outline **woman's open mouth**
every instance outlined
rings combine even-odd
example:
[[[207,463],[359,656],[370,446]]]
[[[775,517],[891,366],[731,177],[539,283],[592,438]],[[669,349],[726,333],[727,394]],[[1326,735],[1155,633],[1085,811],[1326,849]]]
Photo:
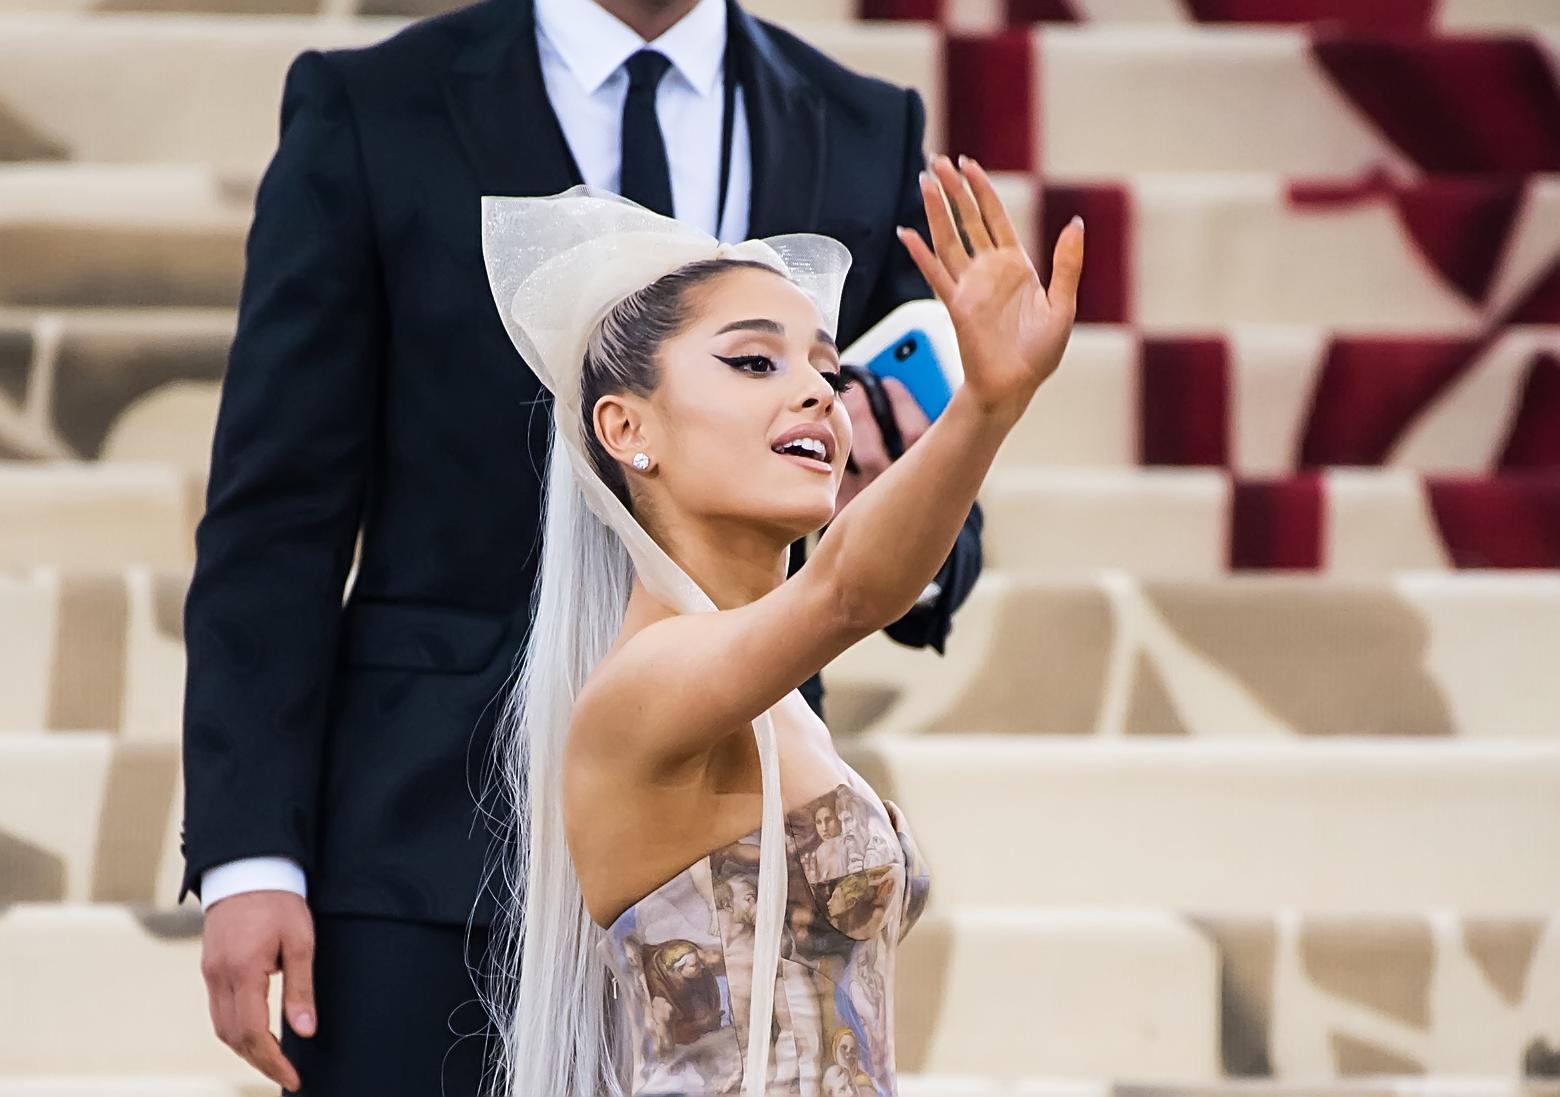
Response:
[[[832,473],[832,434],[822,427],[815,425],[805,425],[788,430],[771,447],[773,452],[809,470],[824,473]]]
[[[824,473],[832,473],[833,469],[831,465],[819,459],[788,452],[781,452],[780,455],[798,465],[811,470]]]

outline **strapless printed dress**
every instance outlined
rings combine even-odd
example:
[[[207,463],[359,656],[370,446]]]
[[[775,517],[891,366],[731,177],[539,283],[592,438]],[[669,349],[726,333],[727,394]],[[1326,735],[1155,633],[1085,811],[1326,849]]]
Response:
[[[931,883],[926,866],[896,804],[881,801],[858,776],[786,815],[785,838],[789,883],[771,1033],[770,1076],[765,1090],[775,1097],[894,1097],[893,996],[896,946],[923,910]],[[757,831],[704,857],[620,914],[599,946],[614,975],[616,999],[632,1054],[631,1093],[638,1097],[729,1097],[742,1094],[751,997],[759,839]]]

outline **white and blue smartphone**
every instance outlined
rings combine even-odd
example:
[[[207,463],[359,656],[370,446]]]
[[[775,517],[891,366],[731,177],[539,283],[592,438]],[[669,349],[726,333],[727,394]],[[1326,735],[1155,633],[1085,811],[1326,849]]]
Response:
[[[892,377],[902,383],[930,419],[936,419],[948,404],[954,391],[963,379],[956,337],[945,307],[935,300],[916,300],[902,305],[841,352],[841,361],[861,365],[881,377]]]
[[[950,400],[952,393],[947,379],[940,366],[929,336],[918,327],[904,333],[896,342],[879,353],[866,364],[867,368],[882,378],[894,378],[903,383],[930,420],[935,420]]]

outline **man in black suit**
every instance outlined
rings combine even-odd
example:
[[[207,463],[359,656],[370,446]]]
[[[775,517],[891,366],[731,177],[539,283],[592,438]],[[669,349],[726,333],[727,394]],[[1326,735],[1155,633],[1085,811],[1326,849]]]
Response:
[[[482,1022],[467,964],[479,965],[494,897],[480,886],[488,835],[476,803],[499,698],[528,627],[549,420],[545,392],[516,356],[491,300],[479,244],[480,195],[550,195],[582,181],[605,184],[732,240],[811,230],[840,238],[854,253],[837,332],[843,346],[900,303],[929,293],[892,231],[898,223],[926,232],[918,186],[925,114],[916,93],[858,75],[721,0],[484,0],[365,49],[302,54],[286,75],[280,146],[260,185],[186,614],[185,881],[207,908],[203,965],[217,1034],[272,1079],[314,1097],[463,1097],[476,1092],[484,1060]],[[934,585],[889,634],[904,644],[942,648],[952,615],[980,571],[978,508]],[[265,987],[276,970],[285,975],[282,1043],[267,1030]],[[883,450],[870,414],[852,409],[862,456]],[[630,31],[627,59],[588,51]],[[360,531],[359,569],[345,607],[341,598]],[[849,491],[882,469],[882,457],[864,462]],[[816,678],[802,692],[821,710]],[[602,140],[601,110],[616,112]]]

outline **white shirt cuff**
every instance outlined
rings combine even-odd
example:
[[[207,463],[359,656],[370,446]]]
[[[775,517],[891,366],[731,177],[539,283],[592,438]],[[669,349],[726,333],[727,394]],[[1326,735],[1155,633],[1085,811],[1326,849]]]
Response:
[[[283,890],[307,897],[306,878],[303,870],[297,862],[287,857],[268,856],[239,859],[216,866],[202,873],[200,897],[203,912],[222,899],[237,894],[261,890]]]

